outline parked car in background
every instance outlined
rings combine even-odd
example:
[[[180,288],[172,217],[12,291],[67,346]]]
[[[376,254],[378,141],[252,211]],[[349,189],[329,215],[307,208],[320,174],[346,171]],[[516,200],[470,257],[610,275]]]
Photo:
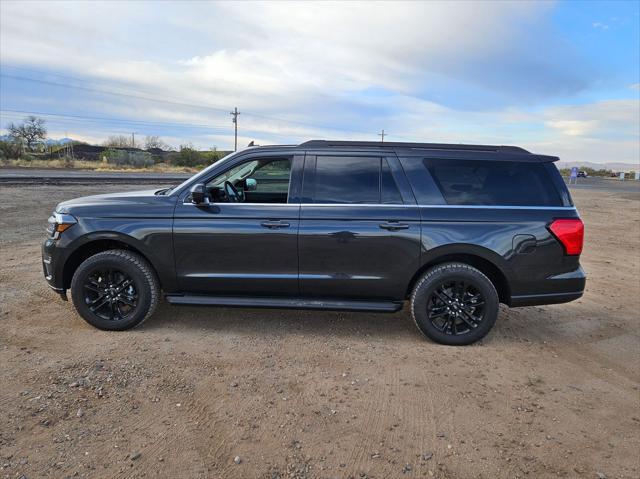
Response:
[[[470,344],[485,336],[496,322],[499,302],[512,307],[569,302],[582,296],[586,278],[579,261],[583,243],[583,225],[552,156],[533,154],[519,147],[505,146],[323,141],[317,140],[291,146],[252,147],[230,155],[174,188],[85,197],[60,203],[51,216],[42,251],[44,273],[48,284],[64,298],[69,289],[76,309],[85,320],[99,329],[122,330],[135,326],[151,316],[162,295],[170,304],[392,312],[399,311],[407,301],[418,329],[434,341],[454,345]]]

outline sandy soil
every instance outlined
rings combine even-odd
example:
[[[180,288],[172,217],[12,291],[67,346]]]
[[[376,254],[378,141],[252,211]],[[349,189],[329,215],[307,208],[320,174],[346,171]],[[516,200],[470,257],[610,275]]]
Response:
[[[570,304],[502,311],[495,328],[481,344],[462,348],[443,347],[425,340],[414,327],[406,310],[394,315],[231,309],[177,308],[162,304],[154,317],[137,330],[120,333],[101,332],[90,327],[48,289],[42,277],[39,249],[47,217],[58,201],[90,193],[140,188],[138,186],[0,187],[0,477],[62,477],[361,478],[432,477],[449,478],[640,477],[640,193],[576,190],[574,197],[588,228],[583,263],[590,277],[585,298]]]

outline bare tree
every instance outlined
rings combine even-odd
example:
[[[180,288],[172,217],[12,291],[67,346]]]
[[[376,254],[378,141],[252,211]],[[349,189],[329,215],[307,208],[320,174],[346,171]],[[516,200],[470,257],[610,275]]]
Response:
[[[113,135],[106,138],[108,139],[103,142],[103,146],[108,147],[114,147],[127,148],[132,146],[132,142],[130,137],[123,135]]]
[[[47,131],[45,125],[45,120],[34,116],[28,116],[22,123],[17,125],[13,123],[9,124],[7,127],[9,134],[14,140],[25,144],[28,150],[32,151],[34,146],[39,142],[45,140]]]
[[[169,146],[158,136],[145,136],[145,149],[147,150],[157,148],[157,149],[168,150]]]

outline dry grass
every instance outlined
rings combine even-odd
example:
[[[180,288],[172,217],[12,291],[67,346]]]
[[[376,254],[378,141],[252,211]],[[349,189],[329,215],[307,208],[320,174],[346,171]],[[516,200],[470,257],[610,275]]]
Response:
[[[116,165],[103,162],[80,160],[70,160],[60,159],[44,160],[34,159],[30,160],[26,159],[4,159],[1,166],[8,167],[33,168],[44,169],[62,169],[69,168],[96,171],[123,172],[164,172],[187,173],[193,173],[199,171],[207,165],[196,167],[184,167],[169,165],[165,163],[159,163],[149,167],[138,167],[123,165]]]

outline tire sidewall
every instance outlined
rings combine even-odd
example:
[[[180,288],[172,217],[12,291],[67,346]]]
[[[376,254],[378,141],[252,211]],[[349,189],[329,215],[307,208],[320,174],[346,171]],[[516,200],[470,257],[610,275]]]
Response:
[[[430,270],[419,283],[412,296],[411,308],[413,318],[419,330],[432,340],[442,344],[451,345],[466,345],[477,341],[486,335],[494,325],[498,314],[499,302],[498,296],[494,286],[486,276],[476,269],[465,265],[443,265]],[[485,316],[477,328],[467,333],[460,335],[451,335],[440,332],[428,319],[427,308],[427,303],[433,291],[445,281],[461,280],[470,283],[482,293],[485,301]]]
[[[71,285],[71,294],[74,305],[79,315],[90,324],[100,329],[109,330],[122,330],[130,328],[138,324],[144,320],[151,306],[152,300],[151,288],[144,271],[133,262],[126,259],[115,253],[105,252],[91,257],[81,264],[74,274]],[[127,274],[133,280],[135,288],[138,294],[138,302],[132,315],[124,320],[115,321],[103,319],[91,312],[84,299],[84,283],[88,276],[99,268],[113,268]]]

